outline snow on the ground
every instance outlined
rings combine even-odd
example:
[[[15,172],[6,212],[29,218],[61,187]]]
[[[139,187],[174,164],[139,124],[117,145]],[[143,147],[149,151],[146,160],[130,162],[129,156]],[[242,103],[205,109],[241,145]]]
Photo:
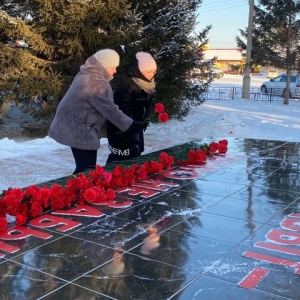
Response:
[[[145,154],[156,150],[160,150],[171,146],[181,144],[188,141],[204,138],[226,138],[231,137],[261,139],[276,140],[296,142],[300,142],[300,101],[290,100],[289,105],[284,105],[282,100],[272,101],[273,102],[241,99],[236,99],[232,100],[212,100],[206,101],[203,105],[193,108],[183,122],[172,120],[164,124],[151,124],[145,133]],[[68,149],[68,147],[59,144],[48,137],[25,141],[16,141],[6,138],[0,139],[0,160],[13,157],[25,157],[26,154],[36,154],[47,156],[49,152],[59,149]],[[235,75],[225,75],[225,77],[215,81],[211,86],[237,86],[242,87],[243,76]],[[259,88],[262,82],[267,80],[266,75],[251,78],[251,88]],[[102,146],[99,151],[107,150],[107,139],[101,139]]]

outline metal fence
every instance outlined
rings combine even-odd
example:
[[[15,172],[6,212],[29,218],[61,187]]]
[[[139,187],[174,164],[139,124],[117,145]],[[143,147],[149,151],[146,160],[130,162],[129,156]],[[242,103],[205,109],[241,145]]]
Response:
[[[242,98],[242,87],[210,87],[205,93],[201,95],[202,100],[232,100]],[[262,93],[259,88],[250,88],[250,99],[262,101],[270,101],[283,100],[284,89],[279,88],[273,89],[269,89],[267,93]],[[291,90],[291,95],[290,99],[300,99],[300,91],[296,90]]]

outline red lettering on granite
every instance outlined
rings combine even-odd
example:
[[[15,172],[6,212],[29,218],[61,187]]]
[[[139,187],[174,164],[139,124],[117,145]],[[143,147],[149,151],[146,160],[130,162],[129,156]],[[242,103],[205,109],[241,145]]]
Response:
[[[300,234],[293,232],[275,229],[272,229],[266,236],[266,238],[270,240],[272,242],[285,245],[300,245]]]
[[[268,250],[300,256],[300,250],[298,249],[287,247],[281,245],[294,246],[299,246],[300,244],[300,225],[299,220],[295,219],[300,217],[300,213],[292,213],[287,217],[280,223],[282,228],[287,230],[273,229],[269,231],[266,235],[266,242],[256,242],[253,246]],[[242,256],[263,261],[286,267],[294,268],[297,275],[300,275],[300,262],[283,259],[281,258],[253,252],[251,251],[246,251]],[[255,268],[247,277],[240,282],[239,286],[252,289],[258,284],[269,271],[260,271]],[[265,272],[265,275],[262,274]]]
[[[45,228],[52,227],[63,224],[65,225],[58,228],[56,229],[59,231],[64,232],[74,228],[82,224],[79,222],[74,221],[62,218],[47,214],[45,214],[30,221],[29,224],[33,226],[38,227]]]
[[[289,215],[291,217],[300,218],[300,213],[293,213]]]
[[[181,167],[179,168],[174,170],[170,170],[163,173],[164,176],[168,178],[182,180],[189,180],[194,179],[200,177],[200,176],[201,175],[192,168],[181,168]]]
[[[185,166],[181,166],[180,169],[187,170],[195,170],[204,169],[202,168],[206,165],[206,161],[205,163],[193,164]]]
[[[0,231],[0,239],[9,240],[15,240],[24,239],[28,237],[33,236],[43,239],[47,239],[52,237],[52,235],[47,233],[41,232],[33,229],[27,228],[23,226],[17,226],[19,225],[8,228],[4,229],[5,230]]]
[[[282,246],[271,244],[264,242],[258,242],[253,245],[256,247],[258,247],[266,249],[280,252],[284,253],[293,254],[291,255],[296,255],[300,256],[300,250],[290,248]]]
[[[243,256],[246,257],[263,261],[287,267],[295,268],[296,270],[295,274],[300,275],[300,263],[298,262],[293,261],[280,258],[267,255],[253,252],[251,251],[247,251],[243,253]]]
[[[132,201],[128,200],[123,201],[117,200],[119,201],[113,200],[107,202],[107,206],[113,208],[123,208],[130,207],[132,205]]]
[[[198,171],[203,172],[201,173],[206,173],[216,170],[216,167],[211,165],[207,165],[206,163],[203,165],[194,165],[182,166],[181,169],[191,170],[196,169]]]
[[[8,245],[2,242],[0,242],[0,250],[2,250],[9,253],[13,253],[19,251],[19,248],[17,247],[13,247],[15,246]],[[3,257],[4,257],[4,255],[0,253],[0,258]]]
[[[168,182],[164,182],[157,180],[141,180],[143,181],[136,182],[132,184],[132,186],[141,187],[148,189],[160,191],[168,191],[170,187],[178,187],[179,185],[179,184]]]
[[[251,290],[256,287],[259,283],[270,271],[266,269],[262,268],[256,268],[250,272],[238,285],[238,286]]]
[[[116,208],[123,208],[130,207],[132,205],[132,201],[130,200],[123,200],[119,199],[117,200],[113,199],[115,200],[105,201],[94,202],[91,204],[96,205],[105,205],[109,207]]]
[[[281,227],[283,227],[285,229],[295,231],[300,231],[300,220],[293,218],[285,218],[281,223]]]
[[[118,189],[114,191],[118,193],[126,192],[130,195],[139,195],[139,194],[144,198],[148,198],[158,194],[159,192],[157,191],[144,189],[142,188],[130,186],[126,186]]]
[[[104,213],[88,205],[78,205],[80,206],[66,210],[57,210],[52,212],[52,214],[65,215],[74,215],[88,217],[99,217],[103,215],[104,215]]]

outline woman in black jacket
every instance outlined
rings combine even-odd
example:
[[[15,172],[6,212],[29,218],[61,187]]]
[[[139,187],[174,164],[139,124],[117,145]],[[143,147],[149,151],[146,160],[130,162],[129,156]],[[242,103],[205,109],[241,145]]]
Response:
[[[137,122],[142,123],[143,127],[136,135],[130,132],[122,132],[114,125],[111,122],[107,121],[107,133],[109,148],[111,152],[108,157],[107,162],[124,160],[140,156],[144,149],[144,133],[149,123],[150,109],[155,91],[155,83],[154,78],[157,68],[156,62],[150,54],[145,52],[138,52],[136,55],[136,60],[128,72],[127,76],[120,84],[117,89],[114,97],[114,101],[125,114]]]

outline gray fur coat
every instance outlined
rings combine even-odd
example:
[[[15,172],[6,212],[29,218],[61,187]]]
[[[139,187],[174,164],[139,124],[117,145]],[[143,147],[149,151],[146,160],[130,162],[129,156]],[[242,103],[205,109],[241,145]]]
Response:
[[[113,93],[109,81],[113,78],[93,55],[86,60],[85,64],[80,67],[80,70],[74,79],[69,89],[59,104],[54,118],[50,127],[48,135],[59,143],[75,148],[85,150],[97,150],[100,146],[100,132],[106,118],[122,131],[128,130],[133,120],[121,112],[118,107],[113,101]]]

